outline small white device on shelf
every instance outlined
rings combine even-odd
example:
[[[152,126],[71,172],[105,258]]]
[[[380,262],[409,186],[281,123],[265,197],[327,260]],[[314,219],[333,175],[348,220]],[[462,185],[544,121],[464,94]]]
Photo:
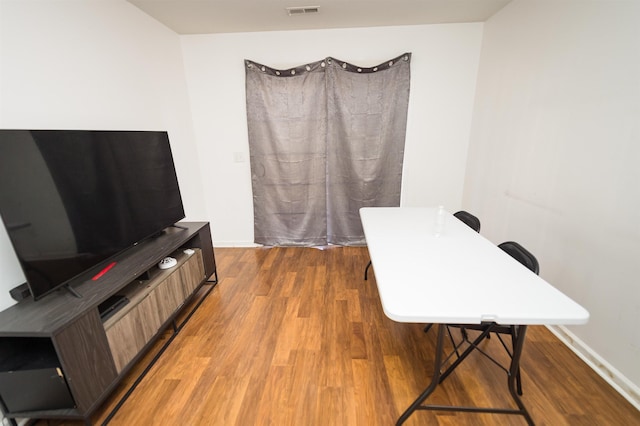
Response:
[[[169,257],[165,257],[167,258],[162,259],[158,264],[159,269],[168,269],[173,267],[177,265],[177,261],[175,258]]]

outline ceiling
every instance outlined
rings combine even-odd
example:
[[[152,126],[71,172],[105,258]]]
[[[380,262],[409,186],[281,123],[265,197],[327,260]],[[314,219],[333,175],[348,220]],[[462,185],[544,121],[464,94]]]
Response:
[[[369,27],[450,23],[484,22],[512,0],[126,0],[179,34],[196,34],[318,29]],[[318,13],[304,13],[289,15],[286,9],[290,7],[319,7]]]

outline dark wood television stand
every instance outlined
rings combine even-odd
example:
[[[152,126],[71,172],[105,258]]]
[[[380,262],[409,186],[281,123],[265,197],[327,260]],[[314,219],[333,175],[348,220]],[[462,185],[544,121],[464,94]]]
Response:
[[[145,241],[122,253],[113,260],[116,264],[97,280],[91,280],[96,271],[89,272],[70,285],[80,295],[80,299],[62,289],[35,301],[30,298],[0,312],[0,407],[7,418],[58,419],[80,419],[89,425],[91,415],[105,400],[129,371],[171,324],[177,333],[176,318],[203,286],[217,283],[217,273],[209,224],[205,222],[180,222],[178,227],[167,228],[161,236]],[[129,301],[101,319],[99,305],[114,295],[123,296]],[[168,256],[177,258],[177,265],[169,269],[158,269],[158,262]]]

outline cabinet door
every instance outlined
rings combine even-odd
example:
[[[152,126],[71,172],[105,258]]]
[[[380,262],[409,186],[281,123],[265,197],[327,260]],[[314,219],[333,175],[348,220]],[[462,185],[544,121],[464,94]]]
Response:
[[[193,255],[184,263],[179,272],[180,272],[185,299],[191,295],[195,289],[205,278],[204,267],[201,250],[197,249]]]
[[[173,314],[184,301],[184,297],[182,287],[182,281],[179,272],[175,271],[166,278],[163,282],[159,284],[148,297],[153,298],[157,306],[159,314],[163,322],[173,315]]]
[[[142,300],[123,317],[110,327],[106,332],[108,341],[118,373],[131,361],[159,330],[162,323],[160,316],[158,314],[158,308],[155,299],[150,296]]]

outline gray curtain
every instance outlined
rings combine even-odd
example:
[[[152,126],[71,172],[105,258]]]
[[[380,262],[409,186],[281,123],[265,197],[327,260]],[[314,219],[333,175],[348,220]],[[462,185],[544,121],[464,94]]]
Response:
[[[248,124],[253,194],[255,243],[267,245],[300,245],[309,246],[326,244],[326,117],[325,61],[320,61],[302,68],[288,70],[285,74],[248,61],[246,68],[246,83]]]
[[[366,244],[358,211],[364,206],[399,206],[410,80],[409,53],[377,67],[365,70],[336,59],[328,59],[327,78],[327,177],[328,241],[333,244],[351,245]]]
[[[254,210],[254,224],[255,242],[264,245],[289,245],[320,246],[328,244],[361,245],[365,243],[358,210],[364,206],[399,206],[410,77],[410,54],[408,53],[368,69],[331,58],[285,70],[277,70],[252,61],[245,60],[247,109]]]

